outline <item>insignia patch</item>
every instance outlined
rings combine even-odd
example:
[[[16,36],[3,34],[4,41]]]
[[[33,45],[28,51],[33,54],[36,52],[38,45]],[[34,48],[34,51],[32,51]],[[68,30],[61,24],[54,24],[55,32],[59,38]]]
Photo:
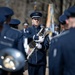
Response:
[[[57,53],[57,49],[55,48],[53,53],[53,57],[56,57]]]

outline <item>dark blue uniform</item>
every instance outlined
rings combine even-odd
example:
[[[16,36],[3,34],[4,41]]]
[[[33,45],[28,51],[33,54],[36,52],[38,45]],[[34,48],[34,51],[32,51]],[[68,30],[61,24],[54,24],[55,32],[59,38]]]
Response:
[[[30,57],[28,61],[28,69],[29,75],[37,75],[35,74],[40,75],[45,75],[46,63],[46,52],[49,46],[49,39],[46,35],[45,41],[44,39],[44,42],[41,43],[42,47],[42,49],[35,49],[35,50],[31,56]],[[31,37],[30,38],[32,37],[32,39],[34,35],[35,35],[40,31],[41,27],[42,26],[38,26],[37,29],[35,26],[31,26],[29,29]]]
[[[46,54],[47,50],[49,47],[49,39],[47,35],[44,40],[41,42],[39,42],[40,46],[42,45],[42,47],[40,48],[36,46],[35,45],[35,50],[34,51],[28,60],[28,71],[29,75],[45,75],[46,67]],[[28,28],[29,32],[29,36],[30,34],[29,38],[30,38],[34,41],[35,40],[39,40],[38,36],[37,35],[39,31],[40,31],[42,27],[39,23],[40,21],[40,17],[42,17],[42,13],[38,12],[34,11],[36,12],[31,13],[30,16],[32,19],[32,26]],[[34,23],[34,21],[35,21],[35,22]],[[44,32],[44,31],[43,30],[43,32]],[[42,37],[42,39],[43,39],[43,38]],[[35,42],[36,44],[36,41]]]
[[[19,50],[23,53],[25,54],[24,48],[23,45],[23,40],[22,33],[18,30],[10,27],[9,25],[10,19],[11,21],[11,17],[14,13],[13,10],[7,7],[0,7],[0,12],[1,10],[0,14],[5,16],[7,20],[6,19],[6,23],[5,23],[2,31],[1,34],[2,37],[6,37],[7,39],[14,40],[12,41],[16,44],[14,44],[14,48],[18,49]],[[14,72],[10,75],[23,75],[23,70],[25,69],[22,69],[16,72]],[[4,74],[1,75],[7,75],[7,73],[3,72]]]
[[[25,35],[26,39],[28,37],[30,37],[29,33],[30,35],[29,28],[27,28],[24,30],[25,29],[21,30],[21,31],[24,37]]]
[[[70,29],[64,32],[60,35],[52,39],[50,46],[49,53],[49,75],[75,75],[75,65],[74,67],[75,63],[74,59],[75,57],[75,45],[74,47],[75,43],[74,39],[75,41],[75,36],[74,31],[75,33],[75,28],[70,28]]]
[[[1,33],[1,35],[2,37],[6,37],[7,39],[10,39],[13,40],[14,43],[14,48],[18,49],[19,51],[21,51],[25,56],[24,47],[23,47],[23,39],[22,38],[23,38],[22,33],[16,29],[18,29],[10,28],[9,25],[5,25]],[[19,75],[20,75],[20,73],[22,74],[23,73],[23,71],[20,71]],[[14,73],[14,74],[18,74],[18,72]],[[23,70],[23,69],[22,69]],[[22,72],[22,73],[21,72]]]
[[[74,26],[75,22],[74,24],[75,18],[75,6],[71,7],[68,9],[67,10],[64,14],[68,17],[69,21],[69,26],[70,28],[69,29],[58,36],[52,39],[50,46],[49,53],[49,75],[75,75],[75,59],[74,61],[75,57],[75,33],[74,35],[75,31],[75,24]]]
[[[24,39],[27,38],[28,40],[28,45],[30,43],[32,39],[31,34],[29,27],[28,28],[21,30],[23,37],[23,42],[24,44]]]
[[[15,42],[15,48],[17,48],[17,49],[22,51],[23,50],[23,46],[21,45],[23,45],[21,41],[20,41],[22,37],[22,34],[19,30],[12,28],[11,29],[9,25],[5,25],[1,33],[1,36],[6,36],[6,38],[11,39]]]
[[[9,27],[11,26],[8,25],[13,22],[10,21],[11,19],[11,17],[14,13],[12,9],[8,7],[0,7],[0,12],[1,10],[0,14],[5,16],[6,18],[6,23],[4,25],[3,29],[1,33],[1,36],[4,36],[2,37],[6,36],[6,38],[13,40],[15,43],[15,48],[23,52],[24,53],[24,51],[22,50],[24,50],[23,46],[23,42],[22,37],[23,39],[22,34],[19,30]],[[18,25],[20,23],[18,20]],[[16,22],[14,22],[12,23],[16,24]]]

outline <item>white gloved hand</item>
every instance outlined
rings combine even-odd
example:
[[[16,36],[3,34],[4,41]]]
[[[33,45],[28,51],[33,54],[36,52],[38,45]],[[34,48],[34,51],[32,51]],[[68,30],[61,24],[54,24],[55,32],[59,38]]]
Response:
[[[28,44],[25,48],[26,55],[27,54],[29,54],[29,46]]]
[[[36,43],[36,47],[39,49],[43,48],[41,47],[43,46],[39,43]]]
[[[44,41],[44,37],[43,36],[39,36],[39,39],[38,40],[34,40],[35,42],[42,43]]]
[[[44,40],[44,36],[39,36],[39,41],[41,44]]]

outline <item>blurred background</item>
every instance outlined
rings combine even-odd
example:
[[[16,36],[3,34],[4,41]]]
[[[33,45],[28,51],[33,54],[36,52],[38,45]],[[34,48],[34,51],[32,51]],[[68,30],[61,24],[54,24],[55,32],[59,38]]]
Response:
[[[54,22],[55,24],[59,24],[58,20],[59,16],[63,13],[64,10],[71,6],[75,5],[75,0],[0,0],[0,8],[2,6],[6,6],[12,8],[15,14],[14,15],[12,18],[15,18],[20,20],[21,22],[20,26],[19,24],[19,29],[22,29],[24,27],[22,25],[26,18],[28,21],[29,25],[31,25],[31,21],[30,14],[35,10],[37,10],[43,13],[43,16],[42,21],[43,19],[43,24],[46,24],[47,16],[48,8],[48,4],[53,4],[54,10]]]

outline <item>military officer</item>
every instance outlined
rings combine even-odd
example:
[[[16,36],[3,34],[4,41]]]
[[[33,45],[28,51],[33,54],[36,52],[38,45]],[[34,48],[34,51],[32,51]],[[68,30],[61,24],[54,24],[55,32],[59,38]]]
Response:
[[[69,28],[66,32],[64,32],[58,36],[53,38],[51,41],[50,45],[49,54],[49,75],[75,75],[75,66],[74,68],[75,62],[74,60],[75,56],[75,44],[74,46],[75,42],[75,33],[74,35],[75,31],[75,6],[73,6],[69,8],[68,7],[67,12],[70,14],[65,14],[68,18],[69,22],[68,20],[69,24],[68,22]]]
[[[29,38],[30,36],[28,28],[29,26],[29,22],[28,24],[27,19],[23,24],[23,29],[21,31],[23,35],[23,43],[26,54],[28,54],[29,48],[28,50],[29,46],[28,45],[31,39]]]
[[[22,33],[20,31],[10,27],[9,25],[11,18],[11,17],[14,13],[12,9],[7,7],[0,7],[0,12],[1,10],[0,15],[2,13],[6,18],[6,19],[3,29],[1,33],[1,36],[6,36],[6,37],[11,39],[15,41],[17,42],[15,42],[17,46],[16,47],[17,49],[22,50],[23,49],[21,45],[22,44],[18,45],[20,44],[18,43],[22,43],[20,41],[22,37]]]
[[[30,35],[26,35],[29,33],[28,28],[29,25],[28,22],[25,21],[23,24],[23,29],[21,30],[22,32],[25,37],[28,37]]]
[[[23,37],[21,31],[18,30],[10,27],[9,24],[9,23],[11,19],[11,17],[14,13],[12,9],[7,7],[0,7],[0,14],[2,14],[6,17],[6,21],[4,25],[3,29],[1,33],[1,37],[2,36],[9,39],[13,40],[15,43],[15,48],[19,50],[24,54],[25,54],[24,48],[23,45],[23,38],[22,40]],[[22,69],[16,72],[11,72],[13,73],[10,75],[14,75],[12,74],[16,75],[23,75],[23,73],[24,69],[22,67]]]
[[[16,29],[18,29],[18,25],[21,23],[20,20],[16,19],[11,19],[11,21],[9,23],[10,27],[12,27]]]
[[[37,34],[41,31],[39,30],[42,30],[43,27],[40,22],[42,15],[42,13],[40,12],[34,11],[36,12],[32,12],[30,15],[30,16],[32,19],[32,25],[29,29],[31,37],[29,37],[33,39],[33,42],[34,40],[36,44],[34,52],[32,54],[28,60],[28,74],[31,75],[45,75],[46,67],[46,52],[49,46],[49,41],[48,43],[49,39],[46,35],[46,37],[40,36]]]

